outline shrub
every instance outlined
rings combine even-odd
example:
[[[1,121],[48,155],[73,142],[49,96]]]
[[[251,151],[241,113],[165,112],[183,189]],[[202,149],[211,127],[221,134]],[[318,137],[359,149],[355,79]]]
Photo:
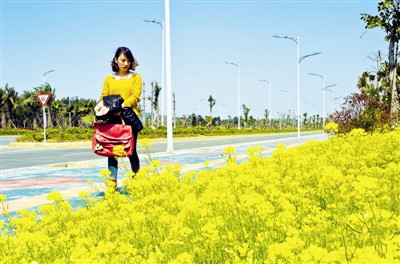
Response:
[[[64,130],[57,128],[52,128],[46,129],[46,138],[48,142],[84,141],[91,141],[93,134],[93,129],[89,128],[80,128],[72,127]],[[43,130],[35,130],[27,132],[21,136],[16,139],[17,142],[39,142],[44,140]]]
[[[365,94],[361,94],[353,93],[345,98],[345,101],[341,109],[332,114],[328,119],[339,125],[339,133],[347,133],[356,128],[361,128],[368,132],[372,132],[378,130],[384,130],[391,125],[394,119],[390,114],[390,106],[386,103],[380,101]]]

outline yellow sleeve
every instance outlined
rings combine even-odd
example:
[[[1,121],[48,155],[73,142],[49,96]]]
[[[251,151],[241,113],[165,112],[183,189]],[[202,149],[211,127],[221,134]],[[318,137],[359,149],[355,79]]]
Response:
[[[102,91],[100,98],[100,102],[102,100],[104,96],[108,96],[109,94],[109,85],[108,76],[107,76],[104,81]]]
[[[127,107],[137,108],[138,102],[142,99],[140,98],[142,91],[142,79],[140,75],[139,74],[135,74],[133,84],[131,88],[131,96],[124,101],[124,105]]]

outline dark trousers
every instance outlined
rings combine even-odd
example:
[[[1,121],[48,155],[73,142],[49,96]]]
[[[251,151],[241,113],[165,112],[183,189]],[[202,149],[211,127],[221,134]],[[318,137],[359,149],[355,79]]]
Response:
[[[132,155],[128,157],[130,162],[131,166],[133,172],[136,173],[139,171],[140,167],[140,163],[139,158],[137,152],[137,141],[138,133],[132,130],[134,138],[134,147]],[[116,180],[117,180],[118,168],[118,159],[117,159],[113,157],[109,157],[108,160],[108,169],[110,170],[111,174],[111,179]],[[109,123],[121,124],[121,117],[112,118],[114,119],[109,121],[111,122]]]

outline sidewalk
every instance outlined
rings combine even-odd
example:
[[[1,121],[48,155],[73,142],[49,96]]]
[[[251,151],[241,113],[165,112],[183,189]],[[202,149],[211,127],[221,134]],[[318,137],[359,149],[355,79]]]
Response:
[[[64,164],[56,164],[45,166],[6,170],[2,172],[0,193],[7,195],[9,206],[8,211],[13,212],[24,208],[35,209],[41,205],[48,203],[47,196],[51,191],[57,191],[61,193],[64,199],[68,200],[75,209],[80,203],[79,192],[84,191],[96,194],[104,189],[102,181],[99,177],[100,171],[107,168],[107,159],[103,157],[96,158],[98,159],[71,163],[66,168]],[[182,167],[182,173],[189,171],[198,171],[205,168],[205,162],[207,162],[209,168],[216,168],[221,166],[226,163],[226,157],[223,156],[223,151],[227,145],[181,151],[176,151],[172,154],[167,154],[163,152],[156,153],[152,153],[152,158],[160,161],[164,166],[168,164],[171,165],[180,164]],[[237,161],[241,162],[247,159],[247,148],[254,146],[263,146],[263,156],[270,156],[278,144],[283,144],[290,148],[304,143],[309,140],[323,140],[327,138],[322,134],[320,135],[303,136],[299,138],[295,137],[284,139],[266,140],[252,143],[232,144],[236,151],[237,155]],[[118,177],[119,181],[117,186],[121,186],[125,171],[120,168]],[[146,166],[146,160],[144,155],[139,155],[142,168]],[[129,160],[124,161],[129,167]],[[91,181],[90,186],[88,181]]]

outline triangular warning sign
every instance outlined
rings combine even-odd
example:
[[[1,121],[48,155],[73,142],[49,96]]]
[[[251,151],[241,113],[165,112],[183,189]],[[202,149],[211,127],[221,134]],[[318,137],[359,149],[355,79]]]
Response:
[[[52,94],[36,94],[36,96],[41,104],[42,106],[46,106],[47,103],[51,95]]]

